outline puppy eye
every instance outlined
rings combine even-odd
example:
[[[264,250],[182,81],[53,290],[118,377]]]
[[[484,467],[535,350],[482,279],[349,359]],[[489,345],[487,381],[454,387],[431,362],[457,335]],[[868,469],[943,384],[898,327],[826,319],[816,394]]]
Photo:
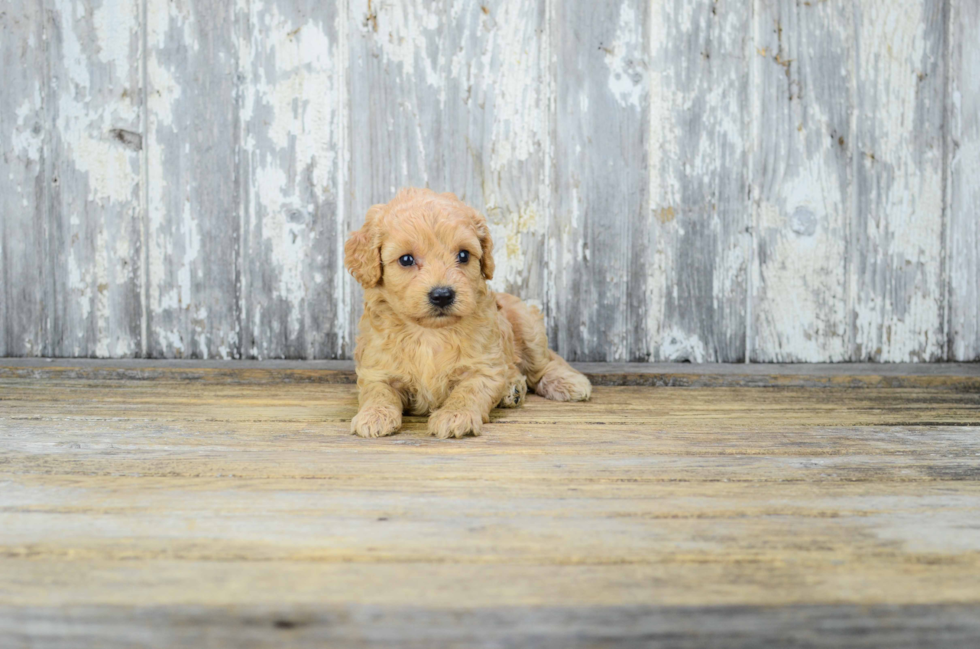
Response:
[[[408,254],[401,256],[398,260],[401,266],[405,267],[409,267],[414,265],[415,261],[413,255]]]
[[[466,250],[461,250],[457,256],[458,262],[461,264],[465,264],[469,261],[470,253]]]

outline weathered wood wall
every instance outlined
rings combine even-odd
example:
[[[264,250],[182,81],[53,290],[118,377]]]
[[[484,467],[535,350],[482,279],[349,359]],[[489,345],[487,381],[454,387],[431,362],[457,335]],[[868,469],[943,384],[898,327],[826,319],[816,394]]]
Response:
[[[342,270],[342,240],[370,207],[409,183],[453,191],[488,215],[499,253],[496,286],[539,303],[546,312],[552,343],[574,360],[923,361],[980,359],[980,11],[975,0],[854,0],[848,3],[789,0],[443,0],[85,0],[5,0],[0,18],[0,355],[291,358],[350,357],[360,292]]]

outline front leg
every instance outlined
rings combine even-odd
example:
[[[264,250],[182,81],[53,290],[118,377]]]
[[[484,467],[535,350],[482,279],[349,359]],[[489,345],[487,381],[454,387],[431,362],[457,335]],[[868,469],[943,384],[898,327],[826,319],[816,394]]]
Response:
[[[461,380],[452,391],[442,407],[431,413],[428,423],[429,434],[441,439],[452,437],[460,438],[469,434],[480,436],[482,424],[489,422],[489,411],[500,401],[505,381],[503,376],[495,377],[476,373]]]
[[[402,420],[403,403],[400,394],[389,384],[382,382],[368,382],[359,386],[359,411],[351,421],[351,433],[359,436],[372,438],[391,435],[400,428]]]

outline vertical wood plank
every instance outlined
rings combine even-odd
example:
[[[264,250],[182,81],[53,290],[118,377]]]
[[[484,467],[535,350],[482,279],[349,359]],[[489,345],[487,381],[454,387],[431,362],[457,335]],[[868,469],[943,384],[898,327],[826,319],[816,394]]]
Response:
[[[400,187],[407,185],[428,186],[440,191],[446,185],[443,107],[448,99],[446,94],[448,22],[444,1],[438,0],[415,0],[398,3],[353,0],[350,5],[351,91],[352,110],[351,115],[351,188],[353,199],[353,220],[356,227],[372,204],[389,200]]]
[[[48,181],[45,175],[46,126],[44,105],[46,68],[42,5],[36,0],[9,0],[0,12],[0,81],[3,85],[0,94],[0,356],[36,356],[44,353],[44,324],[46,317],[43,289],[45,280],[43,259],[44,243],[45,199]]]
[[[556,196],[553,235],[561,247],[555,266],[557,349],[568,358],[578,360],[631,360],[648,356],[645,335],[636,336],[633,319],[645,320],[642,300],[630,303],[631,290],[642,296],[646,287],[632,281],[631,268],[646,259],[646,239],[633,229],[642,228],[648,217],[647,141],[649,128],[648,5],[635,0],[556,2],[553,40],[557,59],[555,170]]]
[[[853,26],[851,12],[836,3],[799,3],[794,0],[763,0],[757,5],[754,74],[757,108],[755,115],[758,145],[754,154],[753,179],[755,251],[753,258],[751,360],[758,362],[821,362],[849,360],[851,350],[847,334],[848,223],[851,209],[852,87]]]
[[[642,299],[648,304],[648,329],[654,361],[741,362],[745,360],[749,261],[751,254],[748,154],[750,148],[749,61],[747,57],[752,31],[752,7],[749,0],[660,0],[654,3],[650,39],[652,44],[650,142],[650,252],[631,261],[646,272],[646,290]]]
[[[508,0],[490,3],[456,0],[448,4],[449,18],[446,50],[450,53],[446,80],[445,125],[446,188],[486,215],[495,244],[496,274],[491,284],[495,290],[510,292],[543,308],[546,300],[546,236],[552,197],[548,187],[550,133],[548,38],[545,1]]]
[[[492,286],[540,302],[545,301],[545,245],[550,196],[547,186],[549,133],[548,95],[544,1],[480,3],[458,0],[391,3],[357,0],[350,4],[351,173],[349,230],[358,227],[370,205],[388,201],[401,186],[414,185],[458,193],[460,198],[486,214],[494,237],[497,272]],[[360,311],[361,292],[352,290],[350,331],[355,333]]]
[[[46,25],[49,78],[47,114],[52,135],[48,163],[46,264],[51,268],[44,298],[51,322],[45,354],[55,356],[130,357],[141,352],[140,216],[140,158],[142,146],[141,99],[141,36],[138,0],[106,0],[80,3],[69,0],[50,0],[46,4]]]
[[[855,4],[855,90],[854,209],[850,240],[852,361],[933,361],[942,359],[945,352],[941,266],[943,254],[942,218],[943,202],[943,118],[945,83],[945,2],[934,0],[896,3],[889,0],[863,0]]]
[[[339,247],[346,232],[342,218],[341,176],[345,159],[341,139],[342,120],[346,119],[341,101],[346,78],[338,44],[339,4],[312,0],[278,0],[270,5],[255,3],[250,8],[243,52],[245,81],[243,115],[247,207],[244,220],[242,297],[243,355],[252,358],[337,358],[344,350],[348,317],[343,303],[344,273]]]
[[[949,306],[948,326],[949,361],[980,361],[980,178],[977,173],[980,168],[980,4],[970,0],[952,0],[950,21],[950,65],[947,101],[949,130],[947,147],[949,184],[947,273],[949,284]]]
[[[446,50],[447,22],[444,0],[413,0],[387,4],[377,0],[351,0],[349,5],[350,133],[350,207],[347,230],[360,228],[369,206],[389,201],[401,186],[428,186],[437,191],[449,191],[444,166],[443,109],[446,99],[446,75],[448,54]],[[350,278],[349,330],[353,342],[362,310],[362,291]]]
[[[238,358],[241,354],[238,310],[241,193],[239,167],[240,145],[238,59],[238,45],[234,4],[220,0],[147,0],[147,240],[147,348],[150,356],[200,358]]]

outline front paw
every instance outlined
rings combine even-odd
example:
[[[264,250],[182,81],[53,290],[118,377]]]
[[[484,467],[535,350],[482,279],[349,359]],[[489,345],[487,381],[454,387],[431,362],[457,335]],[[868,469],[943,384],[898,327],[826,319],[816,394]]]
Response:
[[[434,412],[430,415],[428,422],[428,429],[430,434],[441,439],[446,439],[452,437],[460,438],[469,434],[480,436],[483,419],[480,413],[466,410],[441,409]]]
[[[359,411],[351,421],[351,433],[366,438],[373,438],[391,435],[398,430],[401,424],[401,413],[391,408],[366,408]]]

